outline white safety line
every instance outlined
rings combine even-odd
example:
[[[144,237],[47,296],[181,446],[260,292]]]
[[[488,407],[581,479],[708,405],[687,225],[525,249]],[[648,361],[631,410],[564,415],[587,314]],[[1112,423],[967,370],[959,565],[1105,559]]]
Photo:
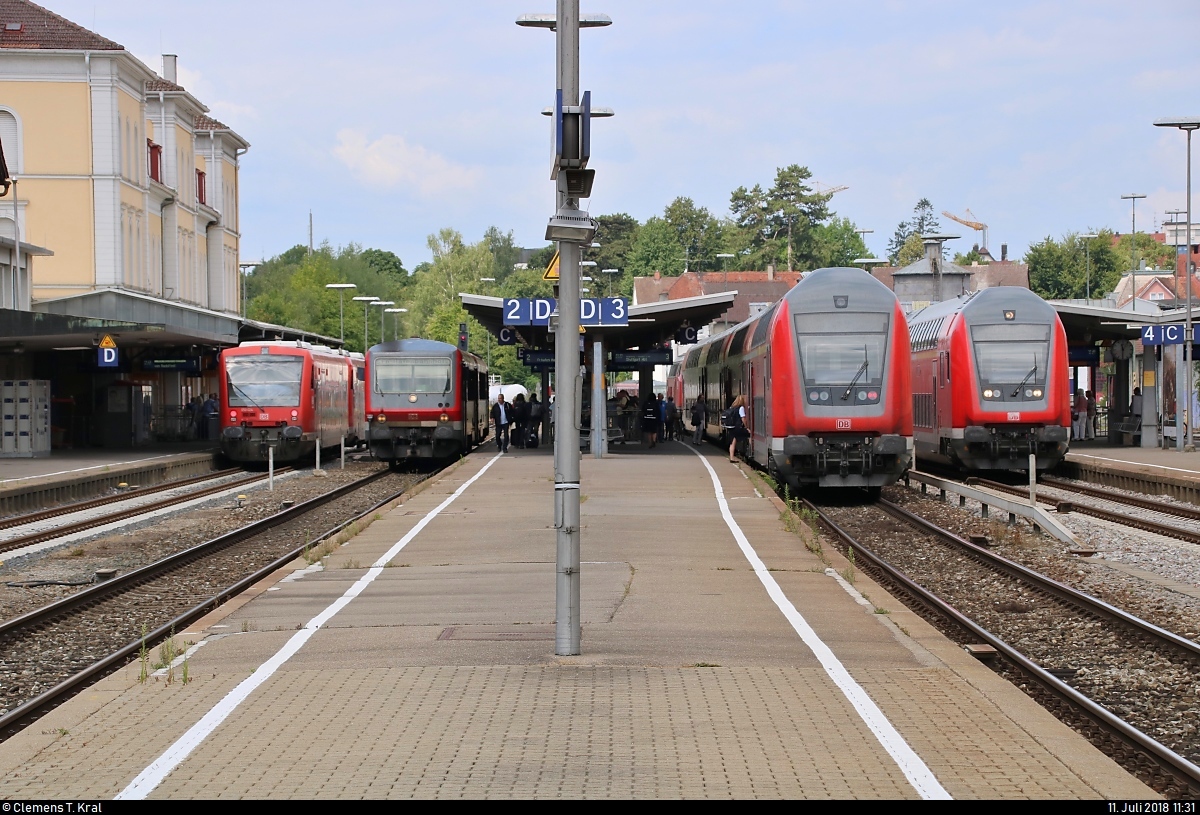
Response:
[[[232,690],[116,796],[115,800],[143,800],[243,702],[281,667],[325,624],[356,597],[382,573],[386,565],[439,514],[460,496],[503,455],[498,453],[478,472],[430,512],[373,564],[366,574],[352,585],[342,596],[305,624],[302,630],[293,635],[281,649]]]
[[[717,473],[701,452],[693,450],[709,472],[722,516],[742,551],[771,598],[806,645],[812,651],[831,680],[836,684],[883,747],[894,760],[909,782],[923,799],[950,800],[951,796],[941,785],[932,772],[903,738],[865,691],[852,677],[833,652],[819,637],[787,597],[756,552],[739,526],[732,516]]]

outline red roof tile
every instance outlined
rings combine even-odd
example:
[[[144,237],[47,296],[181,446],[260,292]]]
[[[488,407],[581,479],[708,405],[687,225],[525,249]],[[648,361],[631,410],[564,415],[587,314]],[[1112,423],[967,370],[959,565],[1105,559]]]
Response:
[[[25,49],[108,50],[124,50],[123,46],[99,35],[27,0],[0,0],[0,48]],[[20,29],[9,29],[18,24]]]
[[[183,87],[175,83],[160,78],[156,78],[146,82],[146,90],[155,92],[159,91],[172,92],[181,92],[186,90]]]
[[[228,126],[217,120],[202,114],[197,114],[194,119],[194,129],[198,131],[203,130],[230,130]]]

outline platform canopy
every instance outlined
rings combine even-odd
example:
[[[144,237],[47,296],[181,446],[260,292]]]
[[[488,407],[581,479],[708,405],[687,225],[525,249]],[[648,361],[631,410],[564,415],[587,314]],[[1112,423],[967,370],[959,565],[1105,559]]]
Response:
[[[737,294],[737,290],[629,306],[629,322],[627,326],[586,326],[585,330],[588,335],[603,337],[606,347],[613,350],[654,347],[674,337],[676,332],[686,326],[700,328],[718,318],[731,308]],[[464,309],[494,336],[498,336],[503,324],[503,298],[460,293]],[[529,348],[550,348],[553,344],[553,335],[546,326],[516,326],[514,329],[520,342]]]

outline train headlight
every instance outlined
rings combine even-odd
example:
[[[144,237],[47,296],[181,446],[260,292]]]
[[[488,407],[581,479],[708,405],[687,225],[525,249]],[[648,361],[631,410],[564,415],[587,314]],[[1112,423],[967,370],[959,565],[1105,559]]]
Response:
[[[449,417],[447,413],[443,412],[439,417],[441,422],[445,422],[449,421]]]
[[[237,416],[237,412],[233,410],[231,410],[229,416],[230,420],[232,421],[236,420]]]
[[[820,401],[829,401],[829,395],[828,391],[822,391],[820,394]]]
[[[376,420],[380,422],[386,421],[385,420],[385,414],[381,413],[377,415]]]
[[[867,398],[867,391],[858,391],[857,397],[859,401],[865,401]]]
[[[872,401],[878,400],[880,394],[876,391],[869,391],[867,394],[867,398]]]
[[[1032,398],[1034,393],[1032,389],[1027,389],[1026,388],[1025,393],[1026,398]]]
[[[1032,390],[1032,396],[1035,398],[1041,398],[1043,395],[1043,389],[1037,388]]]
[[[298,410],[292,410],[291,413],[291,418],[293,419],[297,419],[298,417]]]
[[[983,394],[984,398],[992,398],[995,392],[991,389],[984,389]]]
[[[816,391],[809,392],[809,397],[810,401],[815,402],[819,401],[820,397],[820,393]]]

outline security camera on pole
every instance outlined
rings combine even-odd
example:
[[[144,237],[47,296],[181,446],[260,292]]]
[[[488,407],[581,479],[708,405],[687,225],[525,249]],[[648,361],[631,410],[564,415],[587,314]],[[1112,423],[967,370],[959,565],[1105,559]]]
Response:
[[[517,20],[519,26],[548,28],[556,32],[557,90],[553,114],[555,150],[550,176],[557,184],[557,211],[547,225],[546,240],[559,242],[560,272],[557,326],[555,336],[555,366],[556,374],[554,458],[555,468],[556,585],[555,655],[576,655],[581,653],[580,596],[580,406],[576,395],[579,376],[580,272],[581,248],[595,237],[597,223],[578,206],[579,198],[589,198],[595,171],[586,169],[590,154],[590,127],[592,115],[590,92],[580,102],[579,77],[579,28],[608,25],[612,21],[602,14],[580,21],[579,0],[557,0],[555,15],[526,15]]]

